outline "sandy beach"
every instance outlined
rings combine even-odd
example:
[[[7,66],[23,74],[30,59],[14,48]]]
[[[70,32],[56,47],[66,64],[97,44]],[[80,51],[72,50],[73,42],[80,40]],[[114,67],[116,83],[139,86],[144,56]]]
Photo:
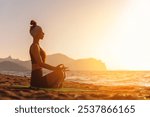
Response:
[[[149,100],[150,98],[150,87],[134,86],[99,86],[88,84],[79,83],[75,82],[65,81],[63,87],[63,89],[55,90],[56,89],[51,90],[45,89],[39,89],[29,88],[28,85],[29,87],[30,78],[26,77],[15,76],[9,75],[0,74],[0,99],[3,100],[49,100]],[[18,86],[22,86],[23,87],[18,87]]]

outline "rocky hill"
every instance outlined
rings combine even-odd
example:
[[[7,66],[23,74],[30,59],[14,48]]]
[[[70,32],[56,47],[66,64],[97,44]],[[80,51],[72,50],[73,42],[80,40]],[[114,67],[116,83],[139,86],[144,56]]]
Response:
[[[24,71],[28,71],[28,69],[24,67],[23,66],[13,62],[8,61],[4,61],[0,63],[0,71],[19,71],[23,72]]]
[[[55,66],[59,64],[63,64],[68,67],[69,67],[69,70],[82,71],[103,71],[107,70],[105,63],[104,63],[101,61],[94,58],[77,59],[77,60],[71,58],[65,55],[58,53],[59,54],[47,55],[46,62],[47,63],[51,65]],[[6,58],[0,58],[0,70],[13,70],[17,71],[16,70],[20,71],[31,70],[31,62],[30,60],[26,61],[22,61],[18,59],[14,59],[10,56]]]

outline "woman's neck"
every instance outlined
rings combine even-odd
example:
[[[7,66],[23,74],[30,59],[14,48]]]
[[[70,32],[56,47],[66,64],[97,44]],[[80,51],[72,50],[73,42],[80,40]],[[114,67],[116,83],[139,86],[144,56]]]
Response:
[[[33,43],[39,44],[39,40],[34,38],[33,41]]]

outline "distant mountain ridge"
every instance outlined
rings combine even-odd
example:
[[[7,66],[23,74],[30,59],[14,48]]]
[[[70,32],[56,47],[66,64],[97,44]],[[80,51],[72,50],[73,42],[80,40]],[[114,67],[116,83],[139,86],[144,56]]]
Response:
[[[22,71],[21,72],[27,71],[29,70],[25,67],[13,62],[8,61],[4,61],[0,63],[0,71],[20,71],[18,72]]]
[[[64,64],[70,63],[74,61],[75,61],[75,60],[65,55],[58,53],[56,54],[48,55],[46,58],[46,63],[50,64],[55,66],[61,63]]]
[[[55,66],[59,64],[63,64],[69,68],[69,70],[78,71],[105,71],[107,70],[106,66],[102,61],[98,60],[97,60],[94,58],[77,59],[77,60],[71,58],[63,54],[59,53],[56,54],[48,55],[47,54],[46,63],[47,63],[51,65]],[[11,71],[11,70],[20,71],[26,71],[31,70],[31,62],[30,60],[26,61],[23,61],[18,59],[14,59],[10,56],[6,58],[0,58],[0,71],[6,70]]]
[[[23,67],[27,69],[27,70],[31,70],[31,62],[29,61],[23,61],[18,59],[14,59],[10,56],[6,57],[8,58],[0,58],[0,64],[1,66],[2,62],[7,61],[8,63],[8,60],[11,64],[12,62],[11,66],[14,62],[15,63],[14,66],[15,68],[15,65],[18,65]],[[25,70],[23,69],[22,69],[23,71]],[[3,64],[4,66],[4,63]],[[2,69],[2,68],[1,67],[1,69]]]
[[[72,70],[74,70],[77,71],[75,70],[80,71],[105,71],[106,69],[106,68],[105,64],[100,61],[93,58],[88,58],[86,59],[81,59],[75,60],[75,61],[68,64],[66,65]]]

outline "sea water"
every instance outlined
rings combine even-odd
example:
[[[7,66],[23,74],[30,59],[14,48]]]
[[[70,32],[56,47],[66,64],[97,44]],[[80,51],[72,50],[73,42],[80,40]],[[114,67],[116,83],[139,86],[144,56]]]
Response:
[[[150,86],[150,71],[103,71],[95,72],[97,71],[89,72],[81,72],[77,71],[79,72],[71,72],[69,73],[67,78],[65,79],[69,81],[74,81],[76,82],[92,84],[99,85],[103,85],[107,86],[118,85],[129,86],[133,85],[132,86],[136,85],[141,86]]]
[[[150,86],[150,71],[89,71],[70,71],[66,73],[66,81],[71,81],[75,82],[91,84],[98,85],[112,86],[116,85],[117,86],[121,85],[126,86]],[[13,75],[31,77],[31,73],[30,71],[24,72],[5,71],[4,71],[0,73],[11,75]],[[44,73],[44,75],[46,74],[48,73]]]

